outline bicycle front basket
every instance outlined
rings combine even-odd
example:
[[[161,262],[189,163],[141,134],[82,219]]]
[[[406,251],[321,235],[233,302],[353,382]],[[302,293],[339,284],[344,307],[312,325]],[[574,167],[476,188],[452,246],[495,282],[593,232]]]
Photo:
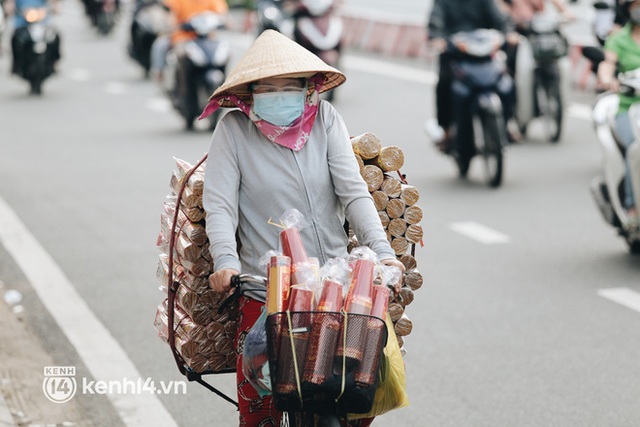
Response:
[[[275,406],[280,411],[317,410],[333,405],[341,413],[367,413],[371,408],[378,380],[378,368],[387,336],[386,323],[378,317],[334,312],[281,312],[269,315],[267,319],[267,336],[272,387]]]

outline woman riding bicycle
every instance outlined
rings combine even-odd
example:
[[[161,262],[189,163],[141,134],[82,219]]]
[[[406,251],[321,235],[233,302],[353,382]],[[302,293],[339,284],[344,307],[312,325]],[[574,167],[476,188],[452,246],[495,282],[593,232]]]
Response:
[[[207,163],[203,201],[215,272],[209,278],[211,287],[218,292],[229,292],[231,276],[241,273],[264,275],[259,263],[261,256],[278,246],[280,229],[268,223],[270,218],[277,218],[287,210],[298,209],[311,225],[300,230],[308,254],[319,259],[321,264],[332,258],[346,256],[348,239],[344,229],[345,219],[349,222],[361,244],[370,247],[386,265],[392,265],[404,270],[388,241],[352,150],[348,131],[341,117],[330,103],[319,99],[319,94],[345,82],[345,75],[286,37],[269,29],[258,37],[223,84],[214,93],[202,116],[206,117],[219,107],[238,108],[224,116],[214,131]],[[260,426],[278,425],[279,416],[269,396],[261,397],[242,375],[242,342],[248,331],[258,318],[262,303],[243,296],[240,301],[240,319],[236,338],[238,395],[241,425]]]

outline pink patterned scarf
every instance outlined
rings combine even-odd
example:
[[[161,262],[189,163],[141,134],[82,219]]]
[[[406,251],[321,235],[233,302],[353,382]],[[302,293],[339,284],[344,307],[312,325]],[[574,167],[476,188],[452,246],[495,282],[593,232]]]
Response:
[[[204,119],[219,108],[222,101],[224,100],[233,102],[257,127],[263,135],[267,137],[270,141],[295,151],[300,151],[308,139],[316,117],[318,109],[319,97],[319,90],[324,82],[324,76],[320,74],[311,77],[309,81],[313,86],[313,90],[306,98],[303,114],[295,120],[290,125],[284,126],[278,126],[263,120],[254,113],[253,107],[234,95],[225,95],[211,99],[198,119]]]

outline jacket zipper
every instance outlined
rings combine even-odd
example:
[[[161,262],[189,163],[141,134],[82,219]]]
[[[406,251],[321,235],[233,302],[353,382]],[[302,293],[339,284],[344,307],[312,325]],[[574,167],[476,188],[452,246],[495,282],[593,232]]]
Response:
[[[326,257],[324,247],[317,226],[315,218],[315,211],[312,205],[307,185],[295,152],[291,150],[292,155],[298,171],[303,187],[309,210],[312,216],[311,221],[318,245],[319,253],[319,260],[321,265],[326,261]]]

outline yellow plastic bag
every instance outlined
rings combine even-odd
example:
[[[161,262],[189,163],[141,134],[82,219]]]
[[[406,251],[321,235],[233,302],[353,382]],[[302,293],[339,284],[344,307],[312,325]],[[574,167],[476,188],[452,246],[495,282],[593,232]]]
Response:
[[[388,334],[387,344],[384,349],[383,353],[383,357],[380,362],[379,377],[379,384],[374,396],[374,402],[371,411],[365,414],[350,414],[349,419],[369,418],[381,415],[392,410],[401,408],[409,405],[409,401],[406,389],[405,366],[392,322],[387,313],[386,322]]]

